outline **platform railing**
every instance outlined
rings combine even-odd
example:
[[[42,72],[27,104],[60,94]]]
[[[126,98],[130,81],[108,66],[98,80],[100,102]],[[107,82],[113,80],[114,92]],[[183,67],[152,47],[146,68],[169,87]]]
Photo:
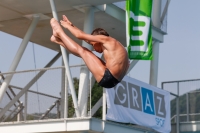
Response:
[[[61,90],[63,86],[68,88],[69,86],[61,84],[65,84],[65,79],[62,74],[64,67],[55,67],[53,68],[47,68],[31,70],[11,72],[5,73],[0,73],[0,88],[2,83],[7,75],[12,74],[13,77],[8,87],[0,104],[0,114],[3,113],[3,114],[0,118],[0,122],[21,121],[35,120],[50,119],[60,119],[62,115],[60,114],[64,113],[61,106],[66,106],[61,104]],[[75,110],[73,104],[72,98],[70,92],[67,94],[68,100],[67,98],[68,105],[67,110],[68,114],[67,114],[66,118],[70,118],[75,117]],[[19,93],[25,90],[23,89],[27,89],[23,94],[23,95],[16,99]],[[45,73],[39,77],[35,77],[41,72]],[[89,106],[91,102],[91,99],[88,95],[89,100],[87,101]],[[91,107],[88,106],[87,112],[91,112]],[[32,82],[31,84],[28,89],[27,88],[27,84],[30,84]],[[88,117],[92,117],[89,114]],[[33,83],[33,79],[35,79]]]
[[[189,79],[191,80],[186,80],[168,81],[162,82],[161,86],[162,86],[161,88],[168,91],[172,94],[174,94],[171,98],[171,121],[172,125],[174,122],[176,125],[176,132],[179,132],[181,122],[200,121],[200,117],[199,112],[200,110],[199,105],[200,91],[200,79]]]

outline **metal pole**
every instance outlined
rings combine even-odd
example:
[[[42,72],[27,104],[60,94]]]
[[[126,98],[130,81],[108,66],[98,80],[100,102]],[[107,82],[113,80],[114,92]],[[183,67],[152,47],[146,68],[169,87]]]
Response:
[[[89,77],[90,73],[88,68],[86,67],[81,67],[80,74],[79,88],[78,99],[78,104],[81,114],[81,116],[86,117],[88,115],[87,110],[88,99],[89,91]],[[94,8],[92,7],[88,7],[85,11],[85,17],[83,29],[84,32],[89,34],[91,33],[93,29],[94,19]],[[92,50],[92,46],[87,44],[85,41],[82,41],[82,46],[86,47],[87,49]]]
[[[153,52],[153,60],[151,60],[150,69],[150,79],[149,83],[154,86],[157,86],[157,82],[158,72],[158,67],[159,53],[159,42],[155,42],[153,45],[153,50],[152,48]]]
[[[167,0],[167,1],[162,14],[161,17],[161,23],[163,23],[163,21],[167,13],[169,5],[171,0]]]
[[[153,0],[153,4],[152,17],[152,21],[154,26],[160,29],[161,23],[161,5],[162,1],[160,0]]]
[[[187,117],[187,123],[189,120],[189,93],[186,93],[186,103],[187,101],[186,105]]]
[[[19,112],[17,115],[17,120],[18,122],[21,121],[21,113]],[[20,111],[21,108],[22,108],[23,104],[24,103],[21,104],[22,106],[18,107],[18,111]]]
[[[104,120],[103,125],[103,129],[104,131],[106,117],[106,88],[103,88],[103,106],[102,104],[103,108],[103,109],[102,113],[103,111],[102,116],[103,114],[102,118],[103,122]]]
[[[24,107],[25,105],[24,110],[24,121],[26,121],[27,117],[27,112],[28,106],[27,108],[28,102],[28,92],[26,92],[25,95],[25,103]]]
[[[67,118],[68,116],[68,82],[66,72],[65,74],[65,95],[64,106],[65,104],[64,109],[64,118]]]
[[[0,83],[2,79],[2,75],[0,75]],[[1,74],[1,70],[0,72]]]
[[[61,105],[61,109],[60,110],[61,114],[61,118],[64,118],[65,107],[64,109],[65,105],[65,74],[66,76],[65,72],[66,73],[64,68],[62,68],[61,79],[61,93],[60,91],[61,99],[61,103],[60,101]],[[62,67],[64,64],[63,59],[62,61]]]
[[[77,99],[74,87],[72,78],[70,69],[69,68],[68,54],[66,50],[66,49],[61,46],[60,45],[61,50],[64,63],[66,69],[66,73],[68,78],[69,84],[71,91],[73,101],[76,114],[77,117],[80,117],[80,113],[78,107]],[[54,0],[50,0],[50,3],[52,11],[53,16],[57,21],[58,19],[58,18],[55,5]]]
[[[154,86],[157,86],[157,81],[158,71],[158,67],[159,51],[159,42],[155,42],[153,45],[153,60],[151,61],[150,70],[150,79],[149,83]],[[160,19],[161,15],[161,2],[163,1],[159,0],[154,0],[153,3],[153,12],[152,17],[153,25],[158,28],[160,29],[161,23]]]
[[[179,114],[179,81],[177,84],[177,94],[178,96],[176,102],[176,118],[177,116],[176,123],[177,133],[179,133],[180,128],[179,130],[180,127],[180,125],[179,121],[180,123]]]
[[[103,88],[103,111],[102,116],[103,114],[102,119],[105,120],[106,120],[106,88]]]
[[[13,106],[16,101],[19,100],[19,99],[23,94],[27,92],[27,91],[35,82],[37,80],[47,71],[42,71],[40,72],[26,85],[23,90],[18,93],[4,108],[5,109],[1,110],[0,114],[0,118],[5,114],[8,109],[9,111],[9,108]],[[47,68],[45,67],[50,67],[61,55],[61,53],[59,53],[44,67]]]
[[[17,52],[10,67],[8,71],[10,72],[15,71],[19,63],[22,56],[29,41],[31,36],[32,36],[34,30],[39,20],[39,15],[35,14],[34,16],[33,14],[33,19],[30,26],[29,27],[25,35]],[[0,103],[1,103],[3,96],[4,95],[7,88],[13,76],[12,73],[11,75],[7,75],[4,81],[1,86],[0,91]]]
[[[88,68],[86,67],[81,67],[80,74],[79,86],[78,97],[78,104],[80,111],[82,117],[87,117],[87,108],[89,89],[89,73],[90,75]]]
[[[91,116],[91,112],[92,102],[91,104],[92,100],[92,94],[90,93],[92,93],[91,89],[92,91],[92,85],[91,87],[92,79],[90,79],[90,88],[89,86],[90,90],[89,94],[91,94],[89,95],[90,99],[90,104],[89,117],[93,117]]]
[[[66,72],[64,68],[63,79],[62,83],[63,82],[64,83],[63,86],[64,84],[63,89],[63,94],[60,95],[63,95],[64,100],[63,98],[64,102],[63,105],[64,103],[63,107],[64,111],[63,109],[64,113],[64,118],[67,118],[68,116],[68,82]],[[64,62],[62,60],[62,62],[64,66]]]
[[[161,85],[161,89],[165,90],[164,89],[164,86],[162,81]]]

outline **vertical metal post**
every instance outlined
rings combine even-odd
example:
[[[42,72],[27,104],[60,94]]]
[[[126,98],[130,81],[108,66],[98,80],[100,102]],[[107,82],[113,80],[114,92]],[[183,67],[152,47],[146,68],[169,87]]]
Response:
[[[89,89],[89,71],[87,67],[81,67],[80,74],[79,86],[78,99],[78,104],[80,111],[82,117],[87,117],[87,108]]]
[[[25,105],[24,110],[24,121],[28,120],[27,119],[27,110],[28,106],[27,108],[28,102],[28,92],[26,92],[25,95],[25,101],[24,99],[25,103],[24,107]]]
[[[21,115],[20,111],[17,115],[17,120],[18,122],[21,121]],[[18,112],[20,110],[22,106],[19,106],[18,108]]]
[[[186,105],[186,109],[187,113],[186,111],[187,115],[187,123],[189,120],[189,93],[186,93],[186,103],[187,101]]]
[[[61,118],[64,118],[64,103],[65,99],[64,101],[65,97],[65,80],[64,82],[65,78],[64,79],[65,75],[65,70],[66,69],[62,68],[61,73],[61,90],[60,94],[61,98],[61,103],[60,101],[61,105],[60,110],[61,114]],[[62,67],[64,64],[63,59],[62,61]]]
[[[64,106],[65,104],[64,109],[64,118],[67,118],[68,116],[68,82],[66,72],[64,76],[65,82],[64,86],[65,85],[64,89],[66,90],[64,90],[65,94],[64,92],[65,96],[63,97],[65,97],[64,102]]]
[[[157,86],[157,82],[158,72],[158,67],[159,53],[159,42],[155,42],[153,45],[153,53],[152,51],[153,55],[153,60],[151,60],[150,67],[150,79],[149,83],[154,86]]]
[[[92,100],[91,101],[92,97],[92,93],[91,95],[92,91],[92,82],[93,78],[91,76],[90,81],[90,88],[89,86],[90,90],[90,93],[89,91],[90,97],[90,104],[89,117],[92,117],[91,112],[92,114],[91,106],[92,108],[92,102],[91,104]]]
[[[0,83],[2,79],[2,78],[1,74],[0,76]],[[0,72],[1,73],[1,70]]]
[[[179,130],[180,125],[179,112],[179,82],[177,82],[177,94],[178,96],[176,100],[176,118],[177,116],[176,123],[177,133],[179,133],[180,128]]]
[[[161,24],[161,5],[162,1],[160,0],[153,0],[153,4],[152,15],[152,20],[153,24],[155,27],[160,28]]]
[[[80,117],[80,113],[78,107],[77,99],[74,87],[72,78],[70,69],[69,68],[68,54],[66,50],[66,49],[61,46],[60,46],[63,59],[66,71],[66,73],[68,78],[69,84],[71,91],[73,101],[76,115],[78,117]],[[52,11],[53,16],[57,21],[58,19],[58,18],[55,5],[54,0],[50,0],[50,3]]]
[[[9,72],[15,71],[18,65],[23,54],[30,39],[37,24],[39,20],[39,15],[35,14],[34,16],[33,14],[33,19],[30,26],[29,27],[25,35],[17,52],[10,67],[8,71]],[[5,79],[0,88],[0,101],[1,103],[4,94],[13,76],[13,74],[8,74],[10,75],[7,75]]]
[[[61,116],[60,113],[61,115],[60,110],[60,101],[57,101],[56,105],[57,103],[57,117],[58,119],[62,117]]]
[[[61,76],[62,74],[61,81],[61,103],[60,101],[61,105],[61,109],[60,110],[61,114],[61,118],[67,118],[68,105],[66,104],[68,104],[67,99],[68,101],[68,93],[67,86],[68,88],[67,83],[68,85],[67,78],[65,68],[62,69],[62,73]],[[62,59],[62,66],[64,66],[64,63]]]
[[[88,97],[89,87],[89,75],[90,73],[87,67],[83,66],[85,67],[81,67],[80,74],[79,89],[78,102],[79,108],[81,112],[81,116],[86,117],[88,113],[87,112]],[[85,11],[85,17],[83,30],[84,32],[89,34],[91,33],[93,29],[94,19],[94,7],[88,7]],[[85,41],[82,41],[82,46],[83,46],[89,49],[90,50],[92,50],[92,46],[87,44]]]
[[[149,83],[154,86],[157,86],[157,80],[158,72],[158,68],[159,52],[159,42],[155,42],[153,45],[153,60],[151,61],[150,70],[150,79]],[[160,29],[161,23],[160,16],[161,18],[161,2],[163,1],[159,0],[154,0],[153,3],[153,12],[152,17],[153,25]]]
[[[103,100],[102,105],[103,103],[102,108],[102,121],[103,119],[102,128],[104,132],[106,118],[106,88],[103,88]]]
[[[102,119],[105,120],[106,120],[106,88],[103,88],[103,106],[102,104],[103,108],[103,110],[102,113],[103,111],[102,116],[103,114]]]

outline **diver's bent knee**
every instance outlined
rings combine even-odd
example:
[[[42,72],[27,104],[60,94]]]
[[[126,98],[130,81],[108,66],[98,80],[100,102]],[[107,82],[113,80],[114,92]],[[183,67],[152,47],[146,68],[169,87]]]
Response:
[[[92,52],[91,51],[84,47],[83,46],[80,50],[79,48],[80,52],[79,50],[80,54],[87,54],[88,52]]]

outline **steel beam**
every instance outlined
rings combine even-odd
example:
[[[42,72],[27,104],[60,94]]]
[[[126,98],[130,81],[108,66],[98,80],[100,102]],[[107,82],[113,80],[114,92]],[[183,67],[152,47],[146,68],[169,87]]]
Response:
[[[39,20],[39,15],[35,14],[34,16],[33,14],[33,19],[25,35],[17,52],[10,67],[8,71],[10,72],[15,71],[17,67],[24,52],[31,37],[35,28],[36,28],[36,26]],[[12,74],[8,75],[7,75],[4,81],[1,86],[0,91],[0,102],[2,101],[3,95],[4,95],[7,88],[13,76]]]
[[[153,45],[153,49],[152,47],[153,53],[152,51],[153,55],[153,59],[151,60],[150,67],[150,73],[149,84],[154,85],[152,86],[157,86],[158,71],[158,67],[159,55],[159,42],[155,42]]]
[[[83,66],[82,68],[81,66],[80,74],[79,87],[78,100],[78,104],[81,114],[82,117],[86,117],[88,115],[87,110],[88,99],[89,89],[89,79],[90,73],[89,69],[85,66]],[[92,32],[94,23],[94,7],[89,7],[85,9],[85,16],[83,30],[84,32],[90,34]],[[86,49],[92,50],[92,46],[87,44],[85,41],[82,41],[82,46],[88,48]]]
[[[25,94],[28,90],[35,82],[36,81],[47,71],[42,71],[40,72],[26,85],[23,90],[18,93],[4,108],[5,109],[1,110],[0,115],[0,119],[6,112],[7,111],[11,108],[9,107],[12,107],[14,105],[17,100],[19,100],[20,97]],[[47,68],[45,67],[50,67],[56,60],[57,62],[57,60],[61,55],[61,53],[59,53],[44,67]]]
[[[163,23],[163,21],[167,13],[169,5],[171,1],[172,0],[167,0],[166,4],[162,13],[161,19],[161,23]]]
[[[158,69],[159,53],[159,41],[155,41],[155,44],[154,42],[152,51],[153,55],[153,59],[151,60],[150,69],[150,73],[149,84],[154,85],[152,86],[157,86]],[[160,29],[161,23],[161,19],[160,21],[161,15],[161,2],[163,1],[159,0],[154,0],[153,3],[153,7],[152,20],[153,24],[156,28]]]
[[[70,69],[69,70],[69,65],[68,56],[69,56],[65,48],[61,46],[60,47],[61,51],[65,67],[67,76],[68,78],[70,88],[71,92],[74,105],[75,111],[77,117],[80,117],[80,112],[78,108],[78,104],[76,95],[73,83],[73,80],[71,74],[72,76]],[[54,1],[55,0],[50,0],[50,3],[52,11],[53,16],[57,21],[58,19],[56,8]]]

